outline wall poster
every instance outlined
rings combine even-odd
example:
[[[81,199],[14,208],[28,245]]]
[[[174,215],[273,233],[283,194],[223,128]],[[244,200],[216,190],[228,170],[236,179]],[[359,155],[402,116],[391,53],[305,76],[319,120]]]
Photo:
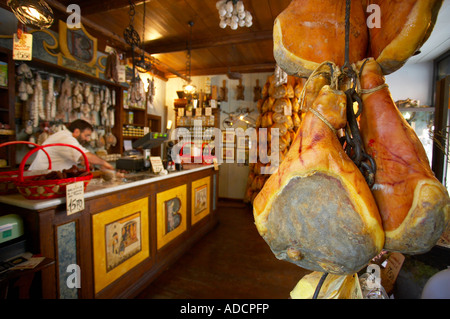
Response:
[[[191,223],[195,224],[210,213],[210,177],[208,177],[192,182],[192,196],[191,203],[192,207],[191,212]]]
[[[159,249],[177,237],[185,231],[187,227],[187,222],[186,220],[187,212],[186,208],[187,204],[187,189],[186,185],[182,185],[157,194],[157,248]]]
[[[97,293],[141,262],[149,256],[149,249],[148,198],[145,198],[93,215],[92,219],[93,231],[93,245],[94,267],[95,293]]]

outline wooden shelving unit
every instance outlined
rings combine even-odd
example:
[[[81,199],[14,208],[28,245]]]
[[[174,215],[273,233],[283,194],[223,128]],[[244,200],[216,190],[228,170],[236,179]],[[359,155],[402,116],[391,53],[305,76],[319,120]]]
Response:
[[[126,108],[122,108],[121,115],[121,122],[120,126],[122,130],[121,146],[125,140],[129,140],[134,141],[142,137],[149,132],[161,132],[162,124],[161,126],[162,121],[161,116],[147,114],[147,110],[143,108],[130,107]],[[157,156],[161,156],[161,151],[158,147],[152,150],[152,155]],[[121,150],[117,152],[122,153]]]
[[[143,127],[147,126],[146,111],[142,109],[124,109],[123,104],[124,92],[129,88],[126,86],[102,79],[79,72],[38,59],[33,59],[32,61],[26,62],[30,67],[47,71],[51,73],[63,76],[63,75],[68,74],[71,79],[83,81],[102,86],[107,86],[111,91],[114,90],[116,98],[115,105],[115,125],[111,130],[117,140],[116,145],[107,150],[109,154],[116,153],[123,154],[123,143],[125,139],[136,139],[140,137],[124,136],[124,128],[129,125],[128,120],[125,116],[127,112],[132,111],[137,113],[133,121],[133,126]],[[14,109],[14,88],[13,91],[13,100],[12,109]],[[12,76],[14,79],[14,66],[12,69]]]
[[[15,121],[15,66],[12,57],[12,53],[10,50],[0,47],[0,61],[7,64],[7,79],[8,81],[6,86],[0,86],[0,144],[2,143],[16,140]],[[10,170],[16,166],[15,153],[15,146],[9,146],[0,148],[0,159],[6,160],[7,166],[5,167],[0,167],[0,170]]]

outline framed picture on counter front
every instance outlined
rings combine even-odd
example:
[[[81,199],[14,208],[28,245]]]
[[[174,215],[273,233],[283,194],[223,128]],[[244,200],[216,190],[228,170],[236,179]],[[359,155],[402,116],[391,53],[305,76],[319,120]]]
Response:
[[[157,248],[159,249],[169,243],[183,233],[187,228],[187,224],[186,219],[187,211],[186,207],[187,203],[187,185],[182,185],[157,194]]]
[[[94,280],[96,294],[103,289],[143,261],[149,257],[148,197],[93,215],[92,219],[93,235]]]
[[[205,217],[210,213],[210,176],[192,182],[192,191],[191,206],[192,204],[191,211],[191,222],[193,225]]]

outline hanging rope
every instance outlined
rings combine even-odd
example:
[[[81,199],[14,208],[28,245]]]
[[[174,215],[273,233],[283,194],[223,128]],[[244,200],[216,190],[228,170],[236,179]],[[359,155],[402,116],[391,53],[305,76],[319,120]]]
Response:
[[[355,70],[355,68],[350,65],[349,56],[350,24],[351,0],[346,0],[345,29],[345,62],[342,68],[342,74],[350,81],[351,87],[345,91],[347,98],[347,125],[345,131],[345,135],[341,139],[341,143],[346,146],[344,147],[345,151],[362,173],[369,187],[371,189],[375,182],[376,164],[372,157],[365,151],[357,120],[362,112],[363,108],[362,100],[357,91],[359,80],[358,74]],[[357,104],[357,112],[354,111],[354,104]],[[361,70],[364,66],[367,60],[363,64]]]
[[[320,279],[313,296],[312,299],[317,299],[321,288],[325,280],[328,275],[328,273],[324,273]]]
[[[333,62],[325,61],[318,66],[311,74],[304,85],[301,93],[299,99],[299,103],[302,109],[305,102],[306,90],[309,83],[316,77],[321,75],[325,75],[330,77],[330,83],[331,83],[330,87],[333,89],[337,89],[338,85],[338,79],[340,75],[339,69]],[[321,114],[312,108],[309,108],[306,110],[311,112],[326,124],[335,135],[337,135],[337,131],[325,117]],[[323,70],[324,67],[329,67],[330,71]]]

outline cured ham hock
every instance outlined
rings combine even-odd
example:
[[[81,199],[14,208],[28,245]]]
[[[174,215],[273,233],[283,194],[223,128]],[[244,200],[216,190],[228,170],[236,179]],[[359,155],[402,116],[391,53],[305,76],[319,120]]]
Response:
[[[274,57],[280,67],[289,74],[307,78],[323,61],[331,61],[339,66],[344,65],[345,39],[345,16],[346,2],[331,0],[320,1],[312,0],[293,0],[286,9],[278,15],[274,22],[273,32],[274,48]],[[361,0],[351,0],[352,12],[350,20],[352,26],[349,43],[350,49],[350,63],[354,63],[366,57],[368,42],[368,34],[365,15]]]
[[[306,114],[289,151],[278,169],[267,181],[253,203],[255,223],[260,234],[268,244],[277,258],[291,262],[306,269],[337,274],[353,274],[362,268],[382,250],[384,242],[384,234],[376,203],[364,178],[356,166],[345,153],[334,131],[346,126],[346,95],[341,91],[333,90],[326,84],[321,89],[310,110]]]
[[[430,167],[426,153],[420,141],[414,131],[403,117],[397,108],[384,81],[384,77],[380,65],[373,59],[368,59],[363,66],[360,78],[364,108],[360,120],[361,133],[367,153],[373,157],[377,166],[377,171],[375,175],[375,184],[372,189],[376,201],[382,218],[386,237],[385,244],[385,249],[410,254],[417,254],[426,252],[434,246],[444,231],[449,219],[449,197],[446,189],[435,177]],[[359,70],[363,63],[357,65]]]

